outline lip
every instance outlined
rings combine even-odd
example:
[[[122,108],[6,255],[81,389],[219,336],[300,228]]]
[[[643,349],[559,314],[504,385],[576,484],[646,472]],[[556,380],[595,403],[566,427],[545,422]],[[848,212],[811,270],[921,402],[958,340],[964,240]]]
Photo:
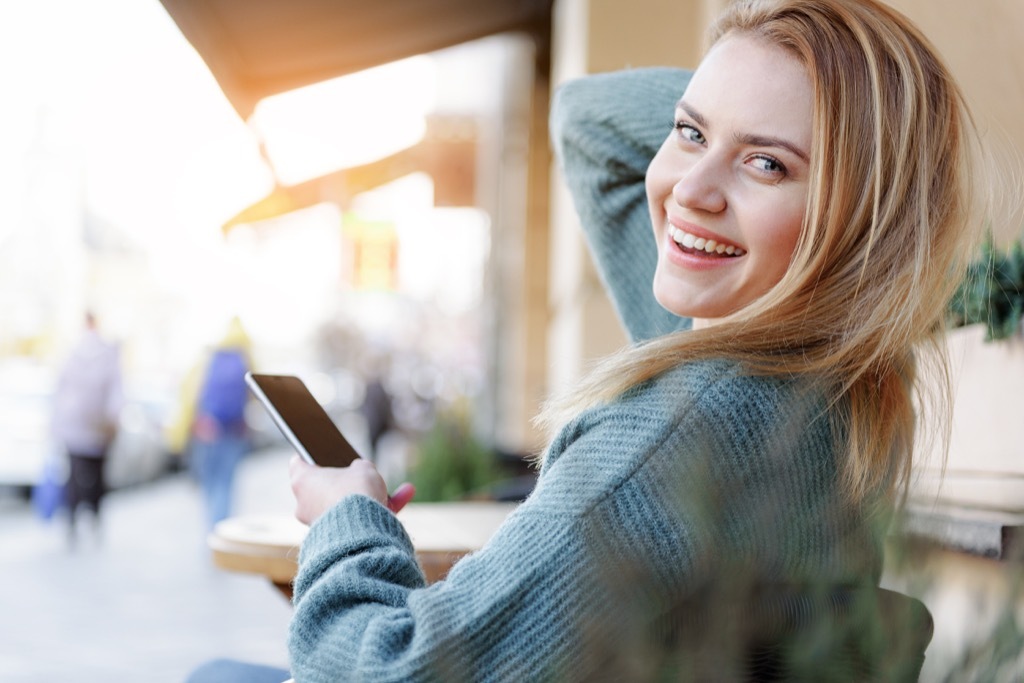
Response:
[[[713,240],[718,243],[733,246],[737,248],[744,248],[743,246],[732,241],[716,233],[702,227],[674,217],[667,215],[667,220],[668,224],[685,232],[692,234],[697,237],[707,240]]]
[[[725,239],[713,232],[683,220],[668,217],[668,227],[665,231],[665,254],[669,262],[680,268],[693,271],[703,271],[726,267],[742,262],[744,256],[724,258],[719,257],[715,258],[703,256],[685,251],[671,238],[672,228],[676,228],[701,238],[742,248],[733,242]]]

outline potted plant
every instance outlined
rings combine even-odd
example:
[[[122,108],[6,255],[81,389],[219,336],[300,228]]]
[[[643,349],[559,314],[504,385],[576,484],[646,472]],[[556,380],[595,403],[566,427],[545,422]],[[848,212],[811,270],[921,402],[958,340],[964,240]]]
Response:
[[[471,417],[467,404],[463,402],[440,412],[432,428],[417,444],[415,461],[409,476],[411,482],[416,486],[416,502],[436,502],[465,500],[479,494],[502,478],[495,451],[474,434]]]
[[[979,323],[986,325],[985,341],[990,341],[1009,338],[1018,335],[1024,313],[1024,245],[1019,237],[1008,249],[997,249],[990,234],[982,245],[980,256],[969,266],[967,276],[949,305],[950,321],[954,328]]]

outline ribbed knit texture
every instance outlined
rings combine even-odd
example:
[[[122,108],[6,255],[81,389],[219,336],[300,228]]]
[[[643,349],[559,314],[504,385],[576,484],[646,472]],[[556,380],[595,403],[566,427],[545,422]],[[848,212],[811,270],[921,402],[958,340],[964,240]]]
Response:
[[[346,498],[314,524],[302,548],[289,645],[293,675],[299,683],[338,681],[516,681],[642,680],[655,673],[658,657],[652,626],[656,618],[680,602],[744,583],[876,582],[880,571],[882,524],[873,524],[863,511],[842,503],[837,491],[837,465],[830,425],[821,399],[797,381],[745,377],[725,361],[690,363],[632,390],[615,403],[588,411],[567,425],[551,444],[536,489],[482,550],[457,563],[445,581],[426,587],[410,542],[394,515],[367,497]],[[601,272],[633,341],[688,327],[688,323],[660,309],[650,291],[656,256],[644,194],[643,176],[650,159],[671,129],[673,106],[685,87],[687,73],[670,69],[643,69],[590,77],[562,86],[555,99],[551,121],[555,146]]]

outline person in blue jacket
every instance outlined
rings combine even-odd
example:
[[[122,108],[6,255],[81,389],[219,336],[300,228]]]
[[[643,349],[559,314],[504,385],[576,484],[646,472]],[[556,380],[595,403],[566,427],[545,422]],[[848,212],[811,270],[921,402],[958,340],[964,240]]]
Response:
[[[971,253],[978,221],[971,187],[974,135],[961,93],[934,48],[906,18],[875,0],[741,0],[730,5],[711,30],[710,47],[695,73],[658,67],[597,75],[566,83],[555,95],[551,120],[555,150],[598,267],[632,342],[544,410],[540,421],[553,429],[536,488],[482,549],[458,562],[444,580],[427,586],[410,541],[395,514],[413,495],[404,485],[391,494],[369,461],[332,471],[292,459],[290,471],[298,519],[311,526],[300,553],[289,642],[290,674],[298,681],[501,681],[662,680],[669,662],[653,627],[675,605],[763,586],[874,586],[880,579],[883,539],[911,466],[916,422],[914,392],[927,389],[918,368],[941,355],[944,311]],[[703,680],[698,661],[676,658],[670,664]],[[730,661],[712,659],[713,680],[728,679]]]
[[[251,342],[239,319],[232,317],[222,338],[206,357],[194,401],[194,409],[191,415],[190,465],[200,487],[204,503],[207,532],[232,513],[234,506],[236,477],[239,465],[250,450],[250,435],[245,413],[249,398],[249,391],[245,381],[245,373],[252,369]]]

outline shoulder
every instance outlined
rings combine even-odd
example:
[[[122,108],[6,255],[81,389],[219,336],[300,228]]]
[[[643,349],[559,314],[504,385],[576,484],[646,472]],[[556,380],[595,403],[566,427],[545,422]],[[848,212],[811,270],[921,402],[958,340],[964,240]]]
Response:
[[[823,388],[810,377],[753,376],[737,363],[722,361],[706,361],[677,367],[656,380],[624,397],[624,402],[635,401],[659,406],[663,420],[670,426],[674,437],[714,452],[716,463],[729,463],[723,456],[730,456],[741,462],[775,451],[796,452],[806,447],[812,450],[829,450],[831,446],[831,425]]]
[[[696,472],[710,481],[734,481],[770,471],[800,469],[802,460],[817,460],[816,466],[830,467],[833,448],[831,426],[820,392],[809,382],[792,379],[749,376],[737,365],[723,361],[703,361],[682,365],[633,389],[613,403],[584,412],[564,428],[550,446],[540,484],[546,479],[559,480],[576,494],[598,496],[636,477],[652,477],[673,480],[692,479]]]
[[[669,418],[679,423],[704,421],[714,425],[714,432],[727,432],[735,438],[767,436],[786,425],[799,424],[804,425],[826,418],[826,403],[822,387],[812,379],[803,377],[756,376],[750,374],[737,364],[724,361],[706,361],[675,368],[645,387],[636,390],[636,401],[663,404]]]
[[[646,432],[674,431],[684,427],[693,429],[710,420],[716,428],[733,432],[742,428],[762,431],[780,419],[793,420],[813,419],[823,413],[821,392],[813,382],[795,378],[752,376],[736,363],[720,360],[709,360],[682,364],[655,378],[636,386],[612,403],[584,412],[563,431],[556,443],[594,431],[613,430],[620,426],[646,427]]]

